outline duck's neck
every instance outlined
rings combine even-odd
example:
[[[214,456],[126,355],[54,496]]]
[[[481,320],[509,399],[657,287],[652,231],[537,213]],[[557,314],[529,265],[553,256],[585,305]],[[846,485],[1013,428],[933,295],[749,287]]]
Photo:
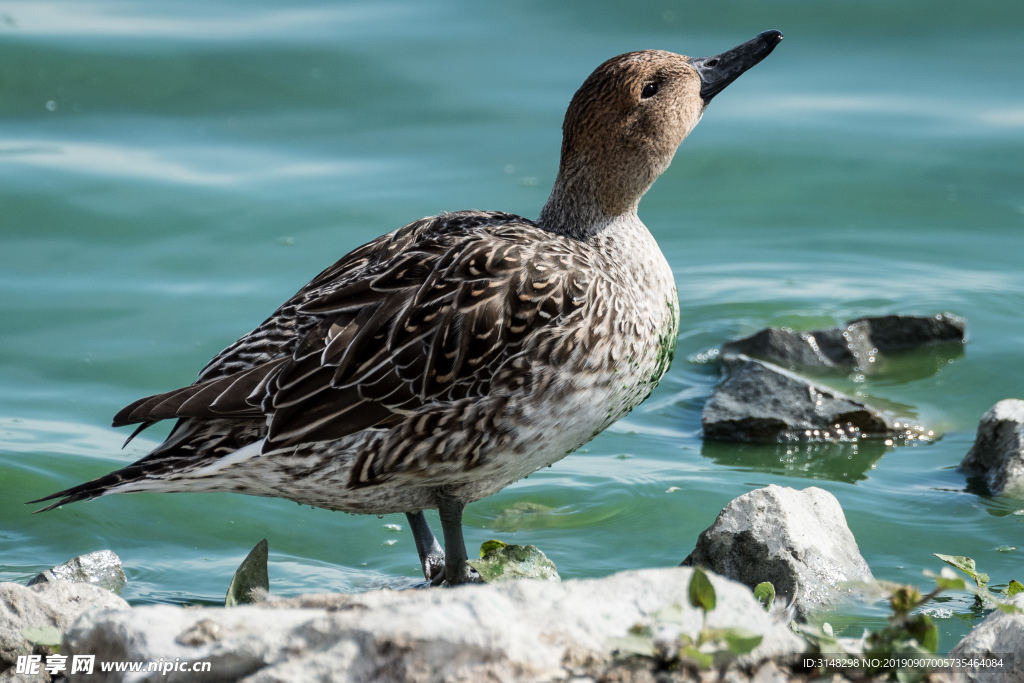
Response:
[[[617,222],[635,219],[639,201],[658,175],[644,163],[625,164],[623,168],[595,163],[581,155],[566,155],[563,149],[562,163],[551,193],[537,220],[538,225],[547,230],[580,240],[588,240]],[[595,169],[606,169],[603,174]]]
[[[615,223],[635,217],[637,208],[637,202],[626,205],[622,211],[613,210],[609,211],[597,198],[597,193],[589,179],[577,177],[568,179],[561,173],[553,186],[552,191],[537,220],[538,225],[546,230],[564,235],[573,239],[587,241]]]

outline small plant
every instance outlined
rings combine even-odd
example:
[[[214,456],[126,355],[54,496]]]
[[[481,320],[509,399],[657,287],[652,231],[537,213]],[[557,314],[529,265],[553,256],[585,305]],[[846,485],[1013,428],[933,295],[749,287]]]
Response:
[[[762,605],[766,611],[770,611],[774,603],[776,596],[774,585],[766,581],[758,584],[754,589],[754,596]]]
[[[678,633],[683,622],[683,611],[677,604],[654,615],[655,626],[633,625],[626,637],[612,639],[612,646],[622,654],[655,659],[660,668],[673,669],[688,667],[699,669],[710,669],[716,665],[722,670],[737,658],[750,652],[761,643],[763,636],[741,628],[716,629],[707,627],[707,614],[715,609],[717,601],[716,593],[706,572],[701,567],[694,567],[688,587],[688,603],[701,611],[701,628],[696,638],[684,633]],[[665,630],[676,634],[670,638],[655,638],[655,632]]]
[[[955,556],[933,553],[938,558],[968,575],[976,583],[975,596],[975,606],[982,607],[989,605],[994,605],[999,609],[1007,613],[1019,612],[1018,608],[1005,602],[1002,598],[1008,598],[1024,591],[1024,585],[1015,580],[1011,580],[1006,589],[1000,591],[1001,597],[995,595],[987,588],[990,578],[988,574],[977,571],[976,564],[972,558],[964,556]]]
[[[269,591],[268,561],[269,549],[267,540],[263,539],[254,547],[236,570],[228,589],[225,601],[225,606],[230,607],[242,604],[250,604],[260,601]]]
[[[844,648],[827,623],[820,627],[804,624],[793,624],[793,629],[818,648],[822,654],[834,654],[846,657],[860,657],[862,661],[895,661],[894,655],[928,655],[937,652],[939,636],[938,629],[929,615],[916,611],[944,591],[973,591],[977,605],[988,604],[1008,613],[1020,613],[1020,609],[1003,599],[1024,591],[1024,586],[1015,580],[997,597],[988,588],[989,576],[977,570],[974,560],[967,557],[936,554],[938,558],[964,572],[973,580],[975,587],[971,588],[965,580],[946,566],[938,575],[926,570],[924,574],[935,581],[935,589],[923,595],[917,587],[881,581],[876,582],[888,595],[892,613],[885,628],[865,633],[862,651]],[[874,676],[887,675],[889,680],[910,683],[923,680],[928,670],[884,667],[862,667],[860,672]]]

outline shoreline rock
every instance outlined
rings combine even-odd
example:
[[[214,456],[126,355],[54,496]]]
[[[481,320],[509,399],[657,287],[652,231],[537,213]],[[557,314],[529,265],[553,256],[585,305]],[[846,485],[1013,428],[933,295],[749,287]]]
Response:
[[[867,582],[875,579],[861,554],[838,501],[830,492],[812,486],[802,490],[771,485],[739,496],[723,509],[711,526],[700,534],[695,549],[682,563],[687,566],[699,565],[723,576],[739,581],[751,588],[764,581],[771,582],[778,596],[788,599],[795,608],[798,620],[805,620],[810,612],[833,606],[848,590],[841,585],[847,582]]]
[[[960,464],[960,469],[968,475],[982,479],[989,493],[993,495],[1005,495],[1024,500],[1024,400],[1006,399],[995,404],[980,420],[975,443]]]
[[[999,610],[994,610],[950,651],[950,657],[960,657],[968,659],[1003,658],[1007,663],[1004,668],[977,668],[962,673],[963,680],[985,683],[999,683],[1024,680],[1024,614],[1006,614]],[[1024,610],[1024,594],[1019,594],[1008,601],[1016,606]]]
[[[668,610],[678,610],[680,630],[694,637],[702,628],[702,614],[688,604],[687,593],[692,570],[685,567],[624,572],[601,579],[572,580],[559,583],[532,580],[419,591],[377,591],[363,594],[312,596],[230,608],[183,608],[163,605],[138,607],[129,611],[104,610],[85,614],[65,635],[66,654],[95,654],[98,660],[210,661],[216,679],[244,679],[250,683],[318,680],[323,677],[357,681],[553,681],[588,675],[614,666],[614,639],[626,637],[635,625],[653,622]],[[741,663],[749,669],[767,661],[788,661],[806,650],[808,644],[765,611],[747,587],[722,577],[710,576],[719,604],[706,616],[709,629],[742,626],[764,639]],[[191,672],[171,672],[156,679],[170,681],[203,680]]]
[[[110,613],[130,611],[130,605],[117,595],[94,584],[78,582],[54,581],[27,586],[13,583],[0,583],[0,676],[4,675],[5,670],[14,670],[18,656],[37,654],[54,654],[51,648],[30,642],[22,632],[26,629],[54,628],[64,634],[80,616],[89,611],[98,609]],[[35,680],[50,680],[39,678]]]
[[[122,567],[120,558],[111,550],[100,550],[73,558],[62,564],[41,572],[26,585],[31,586],[43,583],[59,581],[81,583],[89,583],[117,593],[128,581]]]

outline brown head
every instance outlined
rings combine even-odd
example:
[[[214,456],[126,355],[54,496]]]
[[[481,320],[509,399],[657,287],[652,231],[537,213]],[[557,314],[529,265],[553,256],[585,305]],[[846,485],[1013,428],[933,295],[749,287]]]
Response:
[[[665,51],[647,50],[620,55],[603,63],[585,81],[571,101],[564,120],[560,171],[551,195],[537,222],[547,229],[584,238],[617,216],[635,212],[640,198],[669,165],[678,146],[699,121],[709,101],[738,76],[768,55],[783,37],[778,31],[768,31],[728,52],[705,58],[691,58]]]

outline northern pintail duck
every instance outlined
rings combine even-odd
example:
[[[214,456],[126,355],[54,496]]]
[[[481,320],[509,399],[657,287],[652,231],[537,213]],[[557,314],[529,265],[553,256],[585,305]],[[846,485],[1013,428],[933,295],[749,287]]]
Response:
[[[136,401],[115,415],[113,426],[140,425],[134,434],[160,420],[177,419],[169,437],[148,456],[115,472],[41,499],[61,499],[44,509],[112,493],[220,491],[285,498],[312,506],[355,513],[407,513],[426,579],[453,584],[471,581],[461,523],[464,506],[568,455],[637,406],[650,394],[671,363],[678,330],[678,301],[672,270],[637,214],[638,201],[660,175],[715,95],[772,51],[783,36],[770,30],[724,54],[696,59],[654,49],[618,55],[598,67],[575,94],[564,119],[560,167],[551,195],[536,221],[501,212],[465,211],[423,218],[358,248],[318,275],[260,325],[216,356],[190,386]],[[438,508],[446,547],[441,551],[421,511]]]

